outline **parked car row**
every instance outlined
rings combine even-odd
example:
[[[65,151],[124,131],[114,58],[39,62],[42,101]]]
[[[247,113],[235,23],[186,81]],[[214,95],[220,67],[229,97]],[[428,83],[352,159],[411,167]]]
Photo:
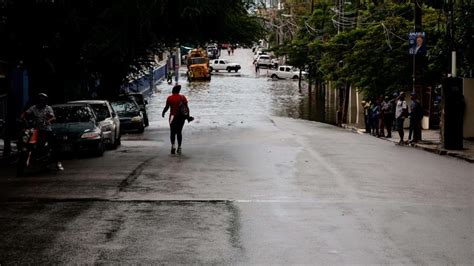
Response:
[[[148,118],[146,110],[147,103],[142,94],[129,94],[127,95],[122,95],[117,99],[110,102],[106,100],[87,100],[73,101],[63,104],[58,104],[52,106],[56,119],[52,125],[59,147],[62,152],[89,153],[99,156],[103,154],[106,147],[114,149],[118,147],[121,143],[121,136],[123,132],[132,131],[136,131],[142,133],[148,124]]]

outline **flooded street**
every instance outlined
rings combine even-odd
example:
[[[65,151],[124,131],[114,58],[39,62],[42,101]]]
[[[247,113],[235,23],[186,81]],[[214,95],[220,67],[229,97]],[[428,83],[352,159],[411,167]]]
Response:
[[[272,80],[266,76],[267,69],[262,69],[256,74],[253,63],[253,53],[248,49],[236,49],[234,55],[228,56],[225,52],[221,57],[240,64],[242,68],[238,73],[229,73],[225,71],[213,72],[211,82],[188,82],[185,75],[186,67],[181,67],[180,72],[180,78],[179,82],[182,86],[181,93],[188,97],[192,114],[196,119],[197,126],[206,126],[211,125],[218,126],[244,122],[249,123],[254,122],[256,116],[277,116],[295,118],[301,118],[313,120],[314,115],[309,111],[316,108],[308,105],[307,83],[303,82],[304,89],[299,91],[297,80]],[[157,88],[149,106],[151,121],[161,126],[165,125],[160,115],[167,97],[171,92],[172,85],[164,83]]]
[[[324,114],[319,91],[310,98],[304,88],[300,93],[297,80],[268,80],[263,69],[256,75],[251,50],[237,49],[234,55],[223,57],[242,65],[240,73],[214,72],[210,82],[186,82],[183,67],[179,82],[183,87],[181,93],[187,96],[194,121],[184,126],[183,156],[170,155],[169,127],[167,117],[162,118],[161,113],[172,86],[164,83],[157,87],[149,100],[150,125],[143,134],[131,133],[122,136],[122,144],[118,149],[107,151],[101,158],[83,158],[64,161],[65,171],[58,174],[47,173],[19,178],[3,172],[0,179],[0,265],[17,264],[261,264],[335,264],[424,264],[428,265],[471,264],[473,260],[473,165],[468,163],[393,144],[370,136],[356,134],[331,125],[307,120],[331,120],[332,114]]]

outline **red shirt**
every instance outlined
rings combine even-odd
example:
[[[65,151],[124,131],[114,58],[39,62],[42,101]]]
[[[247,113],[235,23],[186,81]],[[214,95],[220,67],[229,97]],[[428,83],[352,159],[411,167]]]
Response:
[[[179,108],[180,102],[183,101],[183,103],[187,105],[188,102],[185,96],[184,95],[176,94],[171,94],[167,99],[166,105],[170,107],[170,117],[172,116],[176,116],[177,112]]]

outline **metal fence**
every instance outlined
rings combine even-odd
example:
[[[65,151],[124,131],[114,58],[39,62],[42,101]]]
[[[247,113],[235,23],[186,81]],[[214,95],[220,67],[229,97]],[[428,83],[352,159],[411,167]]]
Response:
[[[162,79],[166,77],[167,69],[167,65],[163,65],[154,69],[152,75],[144,75],[142,77],[135,80],[127,84],[124,88],[126,92],[138,92],[142,93],[151,92],[153,88],[151,87],[152,81],[150,80],[151,76],[153,76],[153,86],[160,82]]]

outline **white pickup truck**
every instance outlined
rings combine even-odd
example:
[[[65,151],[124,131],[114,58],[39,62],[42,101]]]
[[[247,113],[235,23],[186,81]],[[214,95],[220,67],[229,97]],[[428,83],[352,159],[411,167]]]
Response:
[[[294,67],[287,65],[281,65],[283,66],[279,66],[276,70],[268,70],[267,75],[273,79],[273,78],[282,79],[298,79],[299,77],[299,70],[294,68]],[[307,74],[307,72],[303,71],[302,72],[302,77],[304,78]]]
[[[220,70],[225,70],[229,72],[233,71],[238,72],[241,68],[241,66],[240,65],[236,63],[232,63],[225,59],[213,59],[215,60],[210,60],[210,71],[212,72],[213,70],[217,72]]]

